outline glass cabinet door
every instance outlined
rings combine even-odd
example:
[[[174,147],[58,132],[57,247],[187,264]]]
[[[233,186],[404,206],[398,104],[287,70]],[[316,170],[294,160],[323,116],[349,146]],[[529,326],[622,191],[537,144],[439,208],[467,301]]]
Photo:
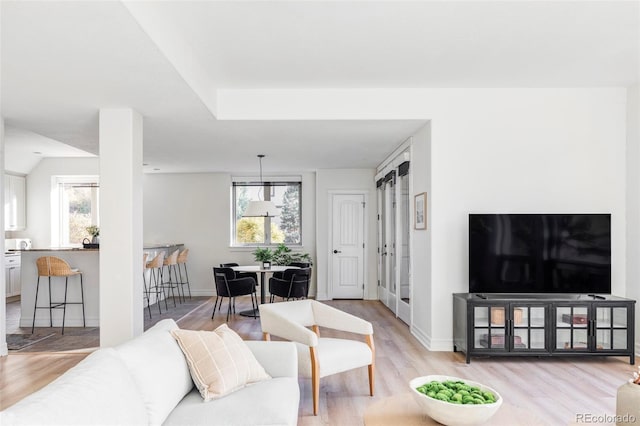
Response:
[[[577,305],[573,306],[557,306],[555,310],[555,349],[561,351],[567,350],[574,351],[585,351],[589,350],[589,323],[588,306],[584,305]]]
[[[503,351],[507,349],[506,334],[506,317],[507,311],[505,306],[474,306],[474,349],[490,349]]]
[[[515,351],[545,350],[547,346],[546,343],[545,323],[546,309],[544,306],[517,306],[512,308],[513,328],[513,341],[512,343],[514,352]]]
[[[595,324],[596,350],[614,350],[627,349],[628,336],[627,323],[628,312],[626,307],[619,307],[605,306],[603,307],[596,307]]]

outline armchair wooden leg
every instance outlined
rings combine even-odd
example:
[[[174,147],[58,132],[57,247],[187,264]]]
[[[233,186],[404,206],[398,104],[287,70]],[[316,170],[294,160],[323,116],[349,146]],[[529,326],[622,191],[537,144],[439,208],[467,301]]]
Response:
[[[368,366],[369,381],[370,395],[370,396],[374,396],[375,378],[375,368],[374,364],[372,364]]]
[[[375,379],[375,347],[373,339],[373,335],[366,335],[366,344],[370,347],[372,354],[372,362],[368,367],[369,381],[370,395],[372,396],[374,395]]]
[[[312,372],[312,388],[313,404],[313,408],[314,416],[318,414],[319,398],[319,379],[320,381],[319,373],[319,366],[317,358],[314,347],[310,347],[310,351]]]

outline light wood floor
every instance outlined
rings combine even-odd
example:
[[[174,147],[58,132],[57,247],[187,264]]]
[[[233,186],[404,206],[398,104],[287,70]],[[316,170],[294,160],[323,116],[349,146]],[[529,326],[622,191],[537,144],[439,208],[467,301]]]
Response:
[[[446,374],[480,382],[494,387],[510,405],[522,408],[522,418],[511,418],[509,425],[532,424],[531,417],[538,418],[533,424],[564,425],[576,423],[578,414],[590,414],[595,416],[614,415],[616,389],[629,378],[636,369],[628,363],[628,357],[568,358],[479,358],[466,365],[463,354],[448,352],[429,352],[411,336],[408,327],[377,301],[333,301],[327,303],[370,321],[374,324],[376,351],[376,396],[369,397],[366,367],[321,379],[321,402],[318,416],[312,416],[310,380],[300,379],[301,399],[299,417],[299,425],[361,425],[366,408],[386,397],[408,392],[407,382],[413,377],[431,374]],[[0,359],[0,409],[4,409],[50,382],[85,357],[87,353],[14,353]],[[224,314],[211,321],[212,300],[179,321],[181,328],[212,330],[224,321]],[[245,339],[261,339],[260,321],[236,315],[228,323]],[[239,299],[237,307],[240,311],[249,307],[249,301]]]

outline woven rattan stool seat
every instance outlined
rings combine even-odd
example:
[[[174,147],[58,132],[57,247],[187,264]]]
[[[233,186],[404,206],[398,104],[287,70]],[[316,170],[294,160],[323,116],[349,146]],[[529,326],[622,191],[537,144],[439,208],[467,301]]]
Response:
[[[37,309],[49,309],[50,319],[50,327],[53,327],[52,312],[55,309],[63,309],[62,329],[61,334],[64,334],[66,311],[67,305],[81,305],[82,309],[83,327],[86,327],[83,284],[82,277],[82,272],[77,269],[71,268],[65,260],[54,256],[45,256],[37,259],[36,264],[38,272],[38,277],[34,307],[32,330],[33,334],[35,326],[36,315]],[[70,302],[67,300],[68,288],[68,278],[79,275],[80,279],[81,301]],[[53,301],[51,288],[52,277],[65,277],[64,301]],[[48,305],[38,306],[38,296],[40,288],[40,279],[44,277],[48,278],[48,285],[49,301]]]

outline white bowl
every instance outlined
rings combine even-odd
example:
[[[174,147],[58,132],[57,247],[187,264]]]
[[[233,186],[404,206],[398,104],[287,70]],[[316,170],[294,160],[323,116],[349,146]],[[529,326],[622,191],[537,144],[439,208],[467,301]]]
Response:
[[[410,381],[409,385],[418,403],[423,409],[426,414],[435,420],[445,425],[471,425],[480,424],[485,422],[494,415],[503,402],[502,397],[494,389],[476,382],[465,379],[450,376],[438,375],[429,375],[415,378]],[[496,398],[496,402],[487,404],[455,404],[435,399],[419,392],[415,389],[434,380],[437,381],[462,381],[471,386],[477,386],[483,391],[488,391],[494,394]]]

